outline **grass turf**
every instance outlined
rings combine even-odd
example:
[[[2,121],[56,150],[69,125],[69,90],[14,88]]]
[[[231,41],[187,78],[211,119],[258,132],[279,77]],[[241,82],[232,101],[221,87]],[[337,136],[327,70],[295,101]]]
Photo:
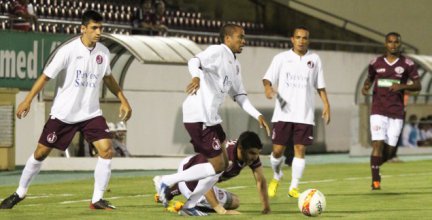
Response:
[[[386,164],[382,168],[382,191],[370,191],[370,173],[369,164],[365,163],[345,164],[311,164],[307,166],[300,187],[302,191],[308,188],[317,188],[325,194],[327,201],[327,207],[320,219],[429,219],[432,214],[430,207],[432,199],[432,161],[428,160]],[[41,172],[30,189],[27,198],[11,210],[0,210],[0,219],[17,219],[21,220],[52,219],[156,219],[161,220],[182,218],[173,213],[166,212],[160,204],[156,204],[153,200],[154,188],[152,184],[152,176],[158,173],[168,173],[172,171],[114,171],[109,186],[109,191],[105,193],[105,198],[118,207],[113,211],[98,211],[88,209],[93,187],[93,178],[91,172]],[[240,176],[218,185],[222,188],[227,189],[240,197],[241,206],[238,210],[242,215],[226,217],[212,214],[204,219],[266,219],[272,220],[283,219],[308,219],[298,211],[296,200],[287,196],[290,176],[290,168],[284,167],[285,177],[280,185],[277,196],[271,200],[272,213],[268,215],[260,215],[261,206],[253,177],[249,168],[245,168]],[[19,179],[20,172],[0,172],[0,198],[5,198],[15,190]],[[268,182],[272,176],[270,167],[264,167]],[[8,182],[2,184],[1,179],[15,179],[14,183]],[[61,176],[74,176],[73,180]],[[180,197],[175,198],[179,200],[185,200]]]

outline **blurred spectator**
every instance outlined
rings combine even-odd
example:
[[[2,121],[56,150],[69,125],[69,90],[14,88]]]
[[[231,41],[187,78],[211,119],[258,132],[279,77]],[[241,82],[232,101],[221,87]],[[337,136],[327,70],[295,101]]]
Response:
[[[410,115],[408,120],[403,129],[402,140],[402,146],[407,147],[411,147],[411,148],[419,146],[417,144],[417,142],[419,138],[419,130],[417,126],[417,121],[418,119],[416,115],[414,114],[412,115]]]
[[[11,13],[11,17],[13,20],[12,25],[12,29],[24,31],[30,31],[32,26],[32,25],[36,25],[37,19],[37,18],[34,14],[34,12],[33,5],[26,0],[12,0],[11,2],[12,8]]]
[[[126,144],[126,134],[127,130],[126,126],[124,122],[121,122],[117,123],[113,129],[112,131],[110,127],[110,131],[113,133],[113,140],[112,138],[113,143],[113,147],[115,151],[115,155],[118,157],[130,157],[131,155],[127,149]]]
[[[428,118],[425,117],[420,119],[419,126],[418,124],[419,132],[418,146],[432,146],[432,117],[429,116]]]
[[[151,34],[155,31],[160,32],[166,31],[166,26],[164,25],[165,7],[165,2],[162,0],[142,0],[140,8],[137,15],[135,16],[136,18],[133,23],[133,27],[137,27],[143,29],[138,33],[145,34]]]
[[[167,28],[164,23],[164,18],[166,9],[165,4],[166,3],[162,0],[157,0],[155,3],[156,10],[154,22],[154,28],[155,30],[164,32],[168,29]]]
[[[155,18],[155,11],[152,0],[143,0],[141,4],[140,14],[139,17],[140,23],[139,27],[145,29],[153,29],[153,22]]]

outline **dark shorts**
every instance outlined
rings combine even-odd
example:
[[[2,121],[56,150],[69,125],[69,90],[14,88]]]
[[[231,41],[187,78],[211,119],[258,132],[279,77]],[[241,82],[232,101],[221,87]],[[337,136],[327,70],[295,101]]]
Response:
[[[273,144],[287,146],[291,143],[295,145],[311,145],[313,142],[313,125],[307,124],[287,122],[280,121],[273,123],[272,140]],[[292,140],[292,142],[289,141]]]
[[[189,134],[191,138],[191,143],[193,144],[195,152],[202,154],[208,158],[212,158],[217,156],[221,154],[222,150],[221,145],[225,141],[226,137],[221,125],[217,125],[208,127],[205,127],[201,121],[196,123],[184,123],[184,125]]]
[[[112,139],[112,135],[109,131],[107,124],[103,116],[99,116],[94,118],[81,122],[73,124],[68,124],[56,119],[51,118],[46,122],[39,140],[39,143],[48,147],[58,149],[64,151],[67,149],[74,136],[77,131],[81,131],[85,139],[90,143],[98,140],[105,139]]]

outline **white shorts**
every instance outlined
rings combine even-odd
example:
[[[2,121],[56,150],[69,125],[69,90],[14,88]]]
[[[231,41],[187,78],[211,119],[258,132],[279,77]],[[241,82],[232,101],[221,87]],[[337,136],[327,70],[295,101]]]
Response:
[[[209,184],[208,188],[213,190],[220,205],[227,209],[231,206],[232,202],[232,194],[224,189],[218,188],[215,184],[218,180],[220,175],[222,175],[222,173],[214,175],[212,179],[206,178],[209,181],[205,181]],[[179,182],[178,185],[180,193],[187,199],[191,196],[192,192],[187,186],[185,182]],[[209,209],[213,209],[211,205],[209,204],[204,195],[198,200],[197,206]],[[180,164],[178,171],[182,171],[183,169],[184,164],[185,164],[190,160],[192,156],[185,158]],[[200,181],[203,182],[203,180]]]
[[[403,121],[402,119],[398,119],[390,118],[386,116],[378,115],[371,115],[370,118],[370,128],[372,141],[378,141],[382,140],[390,146],[394,147],[396,146],[403,127]]]

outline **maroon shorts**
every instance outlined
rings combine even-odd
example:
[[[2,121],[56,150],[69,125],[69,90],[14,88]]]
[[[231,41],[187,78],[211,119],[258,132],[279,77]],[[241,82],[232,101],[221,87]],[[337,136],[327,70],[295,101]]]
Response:
[[[226,140],[226,136],[222,128],[218,123],[218,125],[206,127],[201,121],[196,123],[184,123],[184,125],[189,134],[191,138],[191,143],[193,144],[195,152],[202,154],[208,158],[212,158],[217,156],[221,154],[222,150],[221,145]]]
[[[74,136],[77,131],[81,131],[85,139],[90,143],[98,140],[105,139],[112,139],[112,135],[109,131],[107,124],[103,116],[97,116],[97,117],[81,122],[73,124],[68,124],[56,119],[51,118],[46,122],[39,140],[39,143],[48,147],[55,148],[63,151],[67,149]]]
[[[273,144],[279,145],[288,146],[290,142],[288,141],[292,140],[294,145],[311,145],[313,142],[313,125],[308,124],[296,123],[280,121],[273,123],[273,127],[272,140]]]

